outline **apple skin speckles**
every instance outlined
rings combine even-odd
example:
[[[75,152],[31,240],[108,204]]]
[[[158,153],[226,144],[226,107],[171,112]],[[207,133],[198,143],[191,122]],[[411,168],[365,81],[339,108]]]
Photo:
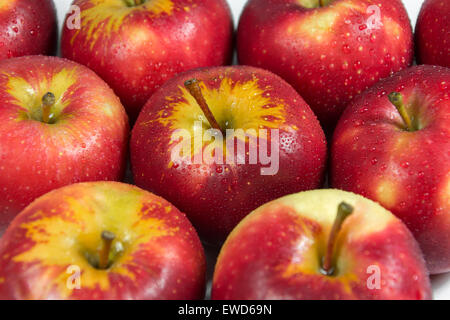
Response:
[[[48,193],[35,201],[16,217],[0,240],[0,299],[112,300],[181,299],[200,299],[204,298],[206,264],[204,252],[200,241],[194,229],[183,213],[165,200],[137,187],[117,182],[84,182],[70,185]],[[91,262],[101,244],[101,234],[105,231],[112,232],[114,236],[108,269],[99,269]],[[79,288],[75,287],[77,270],[79,275]]]
[[[378,299],[431,299],[430,283],[423,258],[419,248],[411,233],[401,221],[377,203],[348,192],[327,189],[308,191],[283,197],[268,203],[250,213],[230,234],[222,248],[216,264],[213,280],[212,298],[217,300],[230,299],[244,300],[279,299],[283,300]],[[322,273],[320,263],[330,231],[336,215],[337,207],[342,200],[354,207],[354,211],[343,224],[336,249],[335,261],[336,271],[333,276],[327,276]],[[370,289],[368,285],[372,270],[378,267],[380,272],[380,287],[376,290]]]
[[[295,90],[279,77],[268,71],[248,66],[230,66],[198,69],[186,72],[169,80],[159,91],[152,96],[144,107],[133,129],[130,144],[132,166],[135,183],[142,188],[150,190],[167,199],[186,214],[203,237],[212,243],[221,243],[237,223],[252,210],[266,202],[290,193],[317,188],[322,185],[327,151],[325,136],[313,112]],[[250,163],[248,154],[234,152],[231,158],[244,157],[244,164],[238,164],[236,160],[222,164],[205,162],[195,163],[195,157],[213,144],[207,144],[193,149],[187,158],[192,161],[181,161],[175,165],[172,160],[172,148],[177,145],[171,142],[172,136],[178,130],[186,130],[195,138],[194,122],[205,118],[195,99],[185,91],[183,84],[189,79],[198,79],[204,96],[219,124],[230,124],[229,129],[254,130],[279,130],[279,170],[269,175],[261,175],[261,168],[266,166],[259,161],[255,164]],[[204,119],[205,131],[210,124]],[[218,148],[224,148],[221,142]]]
[[[332,144],[330,178],[333,187],[358,193],[378,202],[397,216],[407,225],[418,241],[425,256],[430,274],[450,272],[450,189],[449,185],[450,159],[450,100],[447,85],[450,81],[450,69],[438,66],[421,65],[409,68],[381,81],[376,85],[364,92],[350,104],[344,112],[335,131]],[[416,131],[405,131],[401,115],[388,99],[387,95],[394,91],[401,93],[410,114],[421,127]]]
[[[192,69],[201,67],[225,65],[231,62],[233,47],[233,24],[229,7],[225,0],[153,0],[134,7],[127,6],[124,0],[77,0],[73,3],[81,8],[81,30],[71,30],[65,25],[62,33],[61,46],[62,56],[87,66],[93,70],[109,84],[121,100],[125,107],[132,123],[134,123],[142,107],[156,90],[164,83],[176,74]]]
[[[433,65],[438,65],[446,67],[450,67],[450,4],[448,0],[427,0],[423,3],[417,22],[415,32],[415,38],[416,54],[418,63]]]
[[[118,180],[122,179],[126,163],[126,154],[129,131],[129,125],[126,113],[118,98],[105,82],[92,71],[81,65],[61,58],[40,56],[28,56],[0,61],[0,100],[2,104],[0,111],[0,184],[0,229],[4,228],[20,211],[38,197],[54,189],[73,183],[87,181]],[[55,96],[56,101],[51,111],[55,114],[55,123],[49,124],[42,122],[42,96],[51,91]]]
[[[322,8],[308,9],[301,6],[298,0],[269,1],[261,0],[250,0],[240,19],[237,42],[239,63],[256,66],[267,69],[279,75],[290,83],[300,94],[311,107],[328,133],[332,132],[339,117],[347,105],[357,94],[371,86],[379,80],[411,65],[413,58],[413,39],[411,26],[406,10],[400,0],[380,0],[375,2],[367,0],[347,0],[335,1]],[[372,7],[375,3],[379,10]]]
[[[29,55],[52,55],[56,53],[57,35],[58,34],[56,12],[53,0],[5,0],[0,2],[0,60]]]

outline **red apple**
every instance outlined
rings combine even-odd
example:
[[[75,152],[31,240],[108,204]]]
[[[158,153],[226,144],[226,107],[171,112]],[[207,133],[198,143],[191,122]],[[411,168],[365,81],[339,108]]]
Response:
[[[63,56],[88,66],[104,79],[121,99],[132,121],[137,118],[139,111],[156,89],[176,74],[193,68],[228,64],[231,60],[233,28],[230,10],[225,0],[122,0],[75,0],[74,4],[81,8],[81,29],[69,29],[66,23],[63,30],[61,47]],[[71,18],[71,13],[66,20]]]
[[[205,256],[197,234],[185,216],[172,205],[163,199],[136,187],[116,182],[95,182],[75,184],[53,191],[35,201],[16,217],[0,241],[0,299],[200,299],[204,297],[205,281]]]
[[[53,189],[76,182],[121,179],[124,171],[129,128],[125,110],[111,89],[93,72],[87,68],[70,61],[54,57],[30,56],[0,61],[0,100],[2,104],[0,114],[0,230],[6,227],[15,215],[36,198]]]
[[[444,66],[445,67],[450,67],[450,1],[446,0],[427,0],[423,3],[417,22],[415,32],[415,36],[416,54],[418,63]]]
[[[250,0],[241,16],[238,33],[238,54],[240,63],[265,68],[279,75],[290,83],[312,108],[327,131],[331,131],[348,102],[360,92],[374,84],[380,79],[408,66],[412,63],[413,57],[412,31],[407,13],[400,0],[272,0]]]
[[[44,54],[49,55],[55,52],[57,41],[57,23],[55,7],[52,0],[4,0],[0,2],[0,59],[3,59],[28,55]]]
[[[244,66],[232,66],[200,69],[188,72],[169,80],[160,90],[156,92],[144,107],[132,132],[131,145],[131,159],[135,182],[139,186],[154,192],[168,200],[185,213],[200,233],[209,242],[221,242],[241,219],[251,211],[264,203],[280,196],[321,186],[326,158],[326,143],[323,131],[312,111],[295,90],[279,77],[265,70]],[[219,126],[218,130],[210,130]]]
[[[264,205],[247,216],[232,232],[222,248],[215,268],[212,292],[212,299],[284,299],[310,300],[323,299],[431,299],[430,284],[422,255],[418,246],[410,232],[402,222],[378,204],[355,194],[337,190],[315,190],[287,196]]]
[[[434,274],[450,271],[450,104],[449,92],[450,80],[450,69],[431,66],[419,66],[410,68],[382,81],[358,97],[345,111],[336,129],[333,141],[331,168],[331,183],[333,187],[351,191],[365,196],[378,202],[404,221],[418,240],[426,259],[429,271]]]

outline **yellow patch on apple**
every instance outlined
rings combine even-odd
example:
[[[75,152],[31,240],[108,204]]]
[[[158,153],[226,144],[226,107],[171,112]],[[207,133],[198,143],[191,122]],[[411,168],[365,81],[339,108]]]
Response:
[[[319,11],[315,10],[310,12],[304,20],[294,23],[288,27],[288,33],[293,35],[298,34],[306,35],[311,39],[319,42],[329,35],[333,35],[332,31],[333,27],[339,18],[347,15],[349,11],[354,11],[356,10],[365,12],[366,8],[356,4],[341,1],[336,3],[331,6],[324,7]],[[307,8],[310,2],[304,1]]]
[[[174,7],[172,0],[156,0],[148,1],[138,6],[127,6],[123,0],[90,0],[88,3],[92,5],[87,9],[81,11],[81,29],[87,29],[87,36],[86,41],[90,42],[90,48],[92,49],[100,37],[105,37],[109,38],[112,34],[119,31],[125,19],[138,12],[149,12],[156,16],[163,14],[172,14]],[[71,40],[72,44],[81,31],[78,29]]]
[[[349,204],[354,208],[354,212],[347,220],[338,239],[337,247],[341,249],[339,253],[341,258],[336,261],[339,274],[335,277],[330,277],[328,281],[337,281],[343,284],[345,289],[348,293],[352,293],[352,282],[358,282],[357,276],[349,271],[354,269],[352,252],[346,250],[343,241],[349,243],[384,230],[388,224],[396,219],[391,213],[376,203],[356,194],[332,189],[318,191],[314,190],[286,196],[262,206],[248,215],[232,232],[226,241],[231,241],[232,237],[238,234],[241,227],[247,225],[251,221],[262,217],[261,212],[270,211],[271,205],[276,208],[280,204],[289,208],[294,208],[293,214],[299,214],[295,228],[301,228],[302,234],[309,235],[301,238],[307,239],[298,244],[298,256],[302,258],[295,261],[295,256],[289,264],[279,265],[277,269],[283,277],[289,278],[296,274],[319,275],[320,265],[320,257],[324,254],[329,235],[336,216],[336,209],[343,200],[345,194],[345,202]],[[304,219],[308,219],[325,227],[320,233],[313,234],[310,228],[305,224]]]
[[[274,129],[281,129],[285,121],[284,105],[279,101],[274,101],[266,92],[269,88],[262,89],[258,84],[258,80],[254,79],[243,83],[239,82],[234,83],[230,78],[225,77],[221,82],[219,88],[217,89],[207,87],[204,82],[200,82],[200,86],[205,99],[220,126],[226,129],[243,129],[235,132],[235,136],[239,139],[246,139],[239,133],[251,133],[251,129],[255,130],[255,136],[257,136],[257,130],[261,128]],[[202,139],[204,130],[211,128],[201,109],[195,99],[184,86],[179,86],[180,91],[180,95],[183,99],[180,101],[178,96],[167,97],[168,104],[167,108],[159,112],[159,118],[155,120],[174,131],[179,128],[183,128],[189,131],[191,137],[195,140],[196,138],[205,143],[197,147],[202,147],[209,142]],[[203,130],[196,130],[194,124],[197,120],[202,122]],[[216,147],[215,141],[209,145],[212,149]],[[198,150],[190,150],[195,154]],[[229,106],[227,109],[222,106]],[[192,143],[192,147],[197,144]]]
[[[384,206],[388,208],[391,208],[395,206],[397,202],[397,197],[396,192],[397,188],[396,184],[392,181],[386,178],[378,183],[375,190],[376,196],[383,205]]]
[[[33,215],[37,218],[20,226],[26,230],[26,237],[33,241],[34,245],[24,252],[14,257],[13,261],[30,263],[37,262],[39,266],[46,269],[49,274],[59,273],[57,282],[59,290],[63,296],[69,296],[73,290],[65,286],[70,275],[66,271],[67,266],[76,265],[81,269],[81,287],[92,289],[98,287],[102,290],[108,290],[110,286],[110,277],[111,273],[122,275],[134,281],[136,276],[128,268],[135,266],[131,247],[138,251],[142,244],[148,243],[152,239],[176,233],[178,228],[168,228],[160,219],[145,217],[146,212],[153,210],[150,206],[143,210],[145,203],[141,205],[143,194],[138,191],[130,193],[125,199],[119,190],[109,189],[107,185],[101,185],[95,187],[103,190],[88,193],[97,197],[76,199],[71,197],[66,197],[61,208],[62,212],[52,216],[45,212],[38,211]],[[120,242],[121,251],[116,247],[116,261],[108,271],[94,268],[84,254],[97,252],[102,245],[100,234],[106,230],[114,233]],[[150,203],[162,208],[164,204],[156,202]],[[46,292],[41,294],[46,297]]]
[[[31,114],[40,113],[42,106],[42,98],[46,93],[50,91],[54,94],[56,99],[53,110],[57,116],[70,104],[70,100],[66,99],[66,95],[70,94],[69,89],[77,80],[77,70],[75,69],[63,69],[51,76],[45,74],[39,75],[35,74],[32,79],[45,79],[46,81],[39,80],[39,81],[32,82],[22,77],[17,77],[10,74],[4,74],[8,79],[7,87],[7,92],[11,95],[13,102],[17,105],[27,109],[20,117],[20,121],[25,116],[27,119],[29,113]]]
[[[2,0],[4,1],[0,1],[0,11],[6,10],[4,11],[8,10],[14,6],[15,2],[17,2],[17,0]]]
[[[450,210],[450,173],[448,173],[445,181],[444,186],[440,195],[440,202],[439,204],[442,208],[443,212],[449,212]]]

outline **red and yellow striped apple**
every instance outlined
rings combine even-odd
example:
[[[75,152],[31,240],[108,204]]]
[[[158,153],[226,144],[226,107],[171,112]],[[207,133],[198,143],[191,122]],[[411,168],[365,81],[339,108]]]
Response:
[[[442,67],[428,66],[418,66],[400,72],[392,77],[382,81],[361,95],[354,102],[350,104],[340,120],[334,135],[331,166],[331,183],[333,187],[350,191],[363,195],[378,202],[404,221],[418,240],[426,259],[428,268],[431,273],[450,272],[450,89],[450,69]]]
[[[57,45],[57,24],[56,11],[52,0],[4,0],[0,2],[0,59],[3,59],[28,55],[33,55],[44,54],[48,55],[54,53]]]
[[[222,248],[215,268],[212,292],[212,299],[284,299],[312,300],[319,299],[431,299],[430,284],[425,265],[420,249],[407,227],[396,217],[376,203],[358,195],[338,190],[314,190],[287,196],[264,205],[247,216],[232,232]]]
[[[419,63],[433,65],[438,65],[450,68],[450,1],[446,0],[426,0],[423,4],[416,24],[415,35],[416,57]]]
[[[63,56],[88,66],[104,79],[121,99],[130,117],[134,122],[142,107],[157,88],[176,74],[193,68],[228,64],[231,60],[232,51],[233,24],[230,10],[225,0],[74,0],[74,4],[81,8],[81,29],[69,29],[66,24],[63,30],[61,48]]]
[[[401,0],[250,0],[241,16],[238,33],[238,54],[240,63],[265,68],[279,75],[290,83],[313,109],[327,132],[332,130],[348,102],[361,92],[383,78],[410,65],[413,60],[413,42],[410,21]]]
[[[124,170],[129,130],[127,117],[123,106],[110,88],[93,72],[87,68],[70,61],[53,57],[29,56],[0,61],[0,100],[2,104],[0,111],[0,187],[0,229],[5,228],[15,215],[35,199],[51,190],[68,184],[85,181],[108,180],[121,180]]]
[[[244,66],[232,66],[200,69],[184,73],[168,81],[160,90],[156,92],[144,107],[132,132],[131,145],[131,161],[136,184],[167,199],[185,213],[199,232],[209,242],[221,242],[244,216],[265,202],[286,194],[321,187],[326,159],[326,143],[324,134],[313,112],[293,88],[277,76],[265,70]],[[217,139],[216,133],[226,137]],[[181,159],[173,159],[179,152]],[[182,145],[182,152],[176,151]],[[214,133],[209,129],[218,128]]]
[[[136,187],[116,182],[91,182],[70,185],[44,195],[29,206],[16,217],[0,241],[0,299],[199,299],[204,297],[206,263],[202,246],[195,231],[185,216],[172,205],[163,199]]]

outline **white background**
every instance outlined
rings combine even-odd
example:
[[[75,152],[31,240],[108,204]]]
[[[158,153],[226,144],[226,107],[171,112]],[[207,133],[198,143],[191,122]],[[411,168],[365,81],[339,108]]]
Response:
[[[437,299],[450,299],[450,274],[445,275],[435,276],[432,279],[434,298]],[[413,26],[414,28],[420,8],[424,0],[403,0],[403,2],[406,7]],[[57,8],[58,14],[58,19],[60,27],[64,20],[64,16],[69,9],[72,0],[54,0]],[[235,20],[235,26],[237,26],[239,17],[242,10],[246,2],[245,0],[228,0],[233,12],[234,22]]]

